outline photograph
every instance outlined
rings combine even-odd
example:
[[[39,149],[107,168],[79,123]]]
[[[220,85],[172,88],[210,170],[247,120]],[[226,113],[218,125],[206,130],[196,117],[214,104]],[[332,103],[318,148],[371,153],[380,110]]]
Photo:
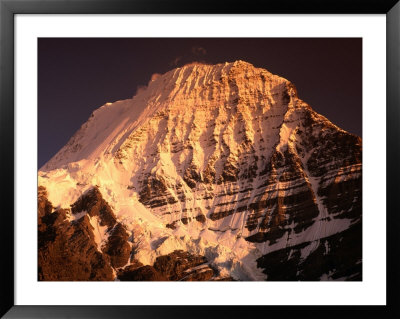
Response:
[[[249,316],[352,318],[357,317],[400,318],[398,299],[398,201],[400,114],[400,7],[399,0],[298,1],[234,2],[136,1],[114,0],[35,1],[0,0],[0,126],[3,223],[6,227],[0,233],[3,246],[0,318],[241,318]]]
[[[38,281],[362,281],[362,38],[38,38],[38,228],[37,267]]]

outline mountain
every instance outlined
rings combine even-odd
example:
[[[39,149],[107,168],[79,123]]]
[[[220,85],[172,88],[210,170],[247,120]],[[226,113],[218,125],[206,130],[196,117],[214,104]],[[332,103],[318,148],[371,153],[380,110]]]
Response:
[[[194,63],[156,76],[131,99],[106,104],[96,110],[62,149],[39,170],[39,271],[39,279],[46,280],[185,280],[190,277],[194,280],[362,280],[361,229],[362,143],[360,138],[339,128],[300,99],[294,84],[283,78],[243,61],[237,62],[212,65]],[[89,269],[84,279],[75,274],[61,275],[66,271],[58,260],[61,253],[70,261],[71,267]]]

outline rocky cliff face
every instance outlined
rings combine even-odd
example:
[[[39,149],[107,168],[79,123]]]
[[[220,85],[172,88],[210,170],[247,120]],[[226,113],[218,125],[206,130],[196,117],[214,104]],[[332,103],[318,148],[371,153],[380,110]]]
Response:
[[[39,184],[48,188],[50,200],[60,207],[70,207],[73,215],[83,211],[92,218],[96,218],[108,237],[101,251],[110,258],[113,268],[125,266],[134,246],[134,259],[154,268],[141,269],[152,278],[177,278],[159,271],[155,266],[159,257],[180,250],[205,256],[217,273],[240,280],[282,280],[361,279],[361,263],[361,139],[340,129],[301,100],[293,84],[285,79],[241,61],[216,65],[193,64],[173,70],[155,79],[132,99],[105,105],[96,111],[61,151],[39,171]],[[321,271],[312,274],[307,270],[322,262]],[[102,195],[114,208],[114,216],[109,205],[97,198]],[[286,274],[275,274],[286,267],[290,268]],[[135,112],[140,106],[145,110],[138,116]],[[84,194],[90,198],[91,205],[86,204]],[[96,191],[84,193],[97,184]],[[344,246],[349,237],[352,244]]]
[[[181,251],[175,251],[168,255],[158,257],[153,266],[145,266],[134,258],[133,238],[129,238],[125,228],[121,223],[117,223],[114,213],[108,204],[102,197],[97,188],[93,188],[81,196],[72,206],[71,210],[60,209],[55,210],[47,198],[47,193],[43,186],[38,189],[38,279],[42,281],[86,281],[93,280],[110,281],[116,278],[121,281],[154,280],[160,281],[175,280],[198,280],[202,281],[217,278],[218,273],[208,266],[207,260],[204,256],[194,255]],[[97,231],[98,227],[105,227],[103,235],[99,238]]]
[[[96,244],[89,215],[84,215],[78,219],[69,219],[70,211],[63,209],[54,210],[52,205],[47,199],[47,195],[46,191],[43,187],[39,187],[38,214],[38,280],[45,280],[66,281],[79,280],[85,281],[92,280],[113,280],[113,272],[108,257],[99,251]]]

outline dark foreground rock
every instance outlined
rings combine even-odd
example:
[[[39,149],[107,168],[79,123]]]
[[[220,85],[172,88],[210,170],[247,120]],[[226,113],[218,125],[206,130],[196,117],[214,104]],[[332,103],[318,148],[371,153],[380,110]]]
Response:
[[[164,275],[160,273],[151,266],[147,265],[139,268],[133,269],[127,269],[119,272],[118,275],[118,279],[122,281],[164,281],[168,280]]]
[[[71,207],[71,213],[76,214],[85,210],[90,217],[98,216],[100,221],[100,226],[108,226],[109,228],[113,227],[117,223],[116,218],[110,206],[103,198],[98,188],[94,187],[84,193]]]
[[[186,281],[206,281],[211,280],[212,276],[213,278],[215,273],[214,271],[211,267],[206,264],[204,264],[197,267],[191,268],[186,270],[183,274],[184,276],[179,280]]]
[[[302,249],[309,249],[310,245],[314,245],[317,243],[308,242],[269,253],[257,259],[257,266],[265,270],[262,271],[268,276],[267,281],[300,281],[335,280],[341,280],[362,281],[362,247],[361,242],[362,234],[361,221],[347,230],[337,234],[321,239],[305,259],[300,258]]]
[[[129,235],[126,230],[126,229],[121,223],[117,222],[117,219],[110,205],[104,200],[100,191],[96,186],[86,191],[71,207],[72,214],[77,214],[84,211],[91,217],[97,217],[100,226],[107,226],[108,239],[102,249],[103,253],[109,256],[112,267],[117,268],[126,265],[129,259],[131,251],[131,248],[128,242]]]
[[[94,188],[86,192],[71,206],[71,211],[67,209],[61,209],[55,210],[47,198],[47,191],[41,186],[38,191],[38,279],[42,281],[66,281],[113,280],[114,274],[113,267],[117,272],[117,278],[122,281],[164,281],[168,280],[201,281],[214,279],[216,273],[207,263],[207,259],[203,256],[190,254],[184,251],[175,251],[167,255],[158,257],[153,266],[145,266],[133,258],[131,265],[121,268],[128,263],[132,248],[128,243],[129,235],[124,225],[118,222],[111,208],[101,195],[98,189]],[[100,248],[95,240],[94,229],[90,220],[95,217],[101,226],[107,226],[108,237]],[[73,217],[82,212],[87,212],[81,218]]]
[[[47,198],[47,191],[42,187],[38,188],[38,274],[39,280],[73,281],[98,280],[114,280],[113,268],[122,267],[128,263],[131,252],[131,248],[128,242],[129,236],[124,226],[118,222],[110,206],[103,198],[98,188],[94,187],[83,194],[71,207],[71,211],[63,209],[55,210]],[[108,237],[100,251],[95,239],[94,230],[90,218],[98,217],[99,226],[107,226]],[[66,215],[74,216],[82,212],[87,212],[81,218],[69,220]]]
[[[111,265],[115,268],[121,267],[127,264],[130,256],[131,251],[131,247],[128,243],[129,236],[125,228],[121,223],[117,223],[115,227],[109,231],[109,236],[105,245],[102,251],[110,257]]]
[[[138,263],[136,260],[133,265],[128,266],[118,272],[118,279],[122,281],[150,280],[159,281],[180,281],[205,281],[210,280],[216,275],[215,271],[207,264],[207,260],[204,256],[194,255],[184,251],[178,250],[167,255],[161,256],[157,258],[153,266],[146,266],[138,267]]]
[[[197,255],[193,255],[187,252],[181,250],[177,250],[167,255],[158,257],[157,258],[153,266],[156,270],[163,274],[171,280],[179,280],[185,277],[185,271],[189,269],[206,263],[207,259],[203,256]]]
[[[77,281],[100,280],[102,281],[113,280],[113,272],[107,256],[98,251],[94,238],[91,224],[87,215],[76,221],[70,222],[67,218],[67,210],[61,209],[51,212],[51,205],[42,191],[42,196],[39,196],[38,207],[38,280],[47,281]]]

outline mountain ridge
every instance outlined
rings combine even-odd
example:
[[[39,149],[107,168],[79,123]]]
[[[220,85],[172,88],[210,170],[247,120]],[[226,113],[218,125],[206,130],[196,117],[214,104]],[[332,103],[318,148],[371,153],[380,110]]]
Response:
[[[51,202],[60,207],[71,205],[87,190],[96,185],[129,233],[145,233],[147,243],[137,253],[138,260],[144,264],[152,264],[156,257],[171,252],[176,248],[208,256],[219,270],[230,276],[258,280],[264,276],[255,262],[262,256],[307,242],[312,243],[344,231],[361,222],[361,139],[339,128],[298,98],[296,87],[289,81],[243,61],[215,65],[191,64],[155,77],[131,99],[104,105],[94,112],[91,117],[71,139],[39,172],[39,185],[46,187]],[[155,250],[150,242],[166,238]],[[303,259],[314,251],[308,244]],[[135,106],[143,108],[143,112],[137,115]],[[228,259],[233,264],[229,267],[224,266]]]

